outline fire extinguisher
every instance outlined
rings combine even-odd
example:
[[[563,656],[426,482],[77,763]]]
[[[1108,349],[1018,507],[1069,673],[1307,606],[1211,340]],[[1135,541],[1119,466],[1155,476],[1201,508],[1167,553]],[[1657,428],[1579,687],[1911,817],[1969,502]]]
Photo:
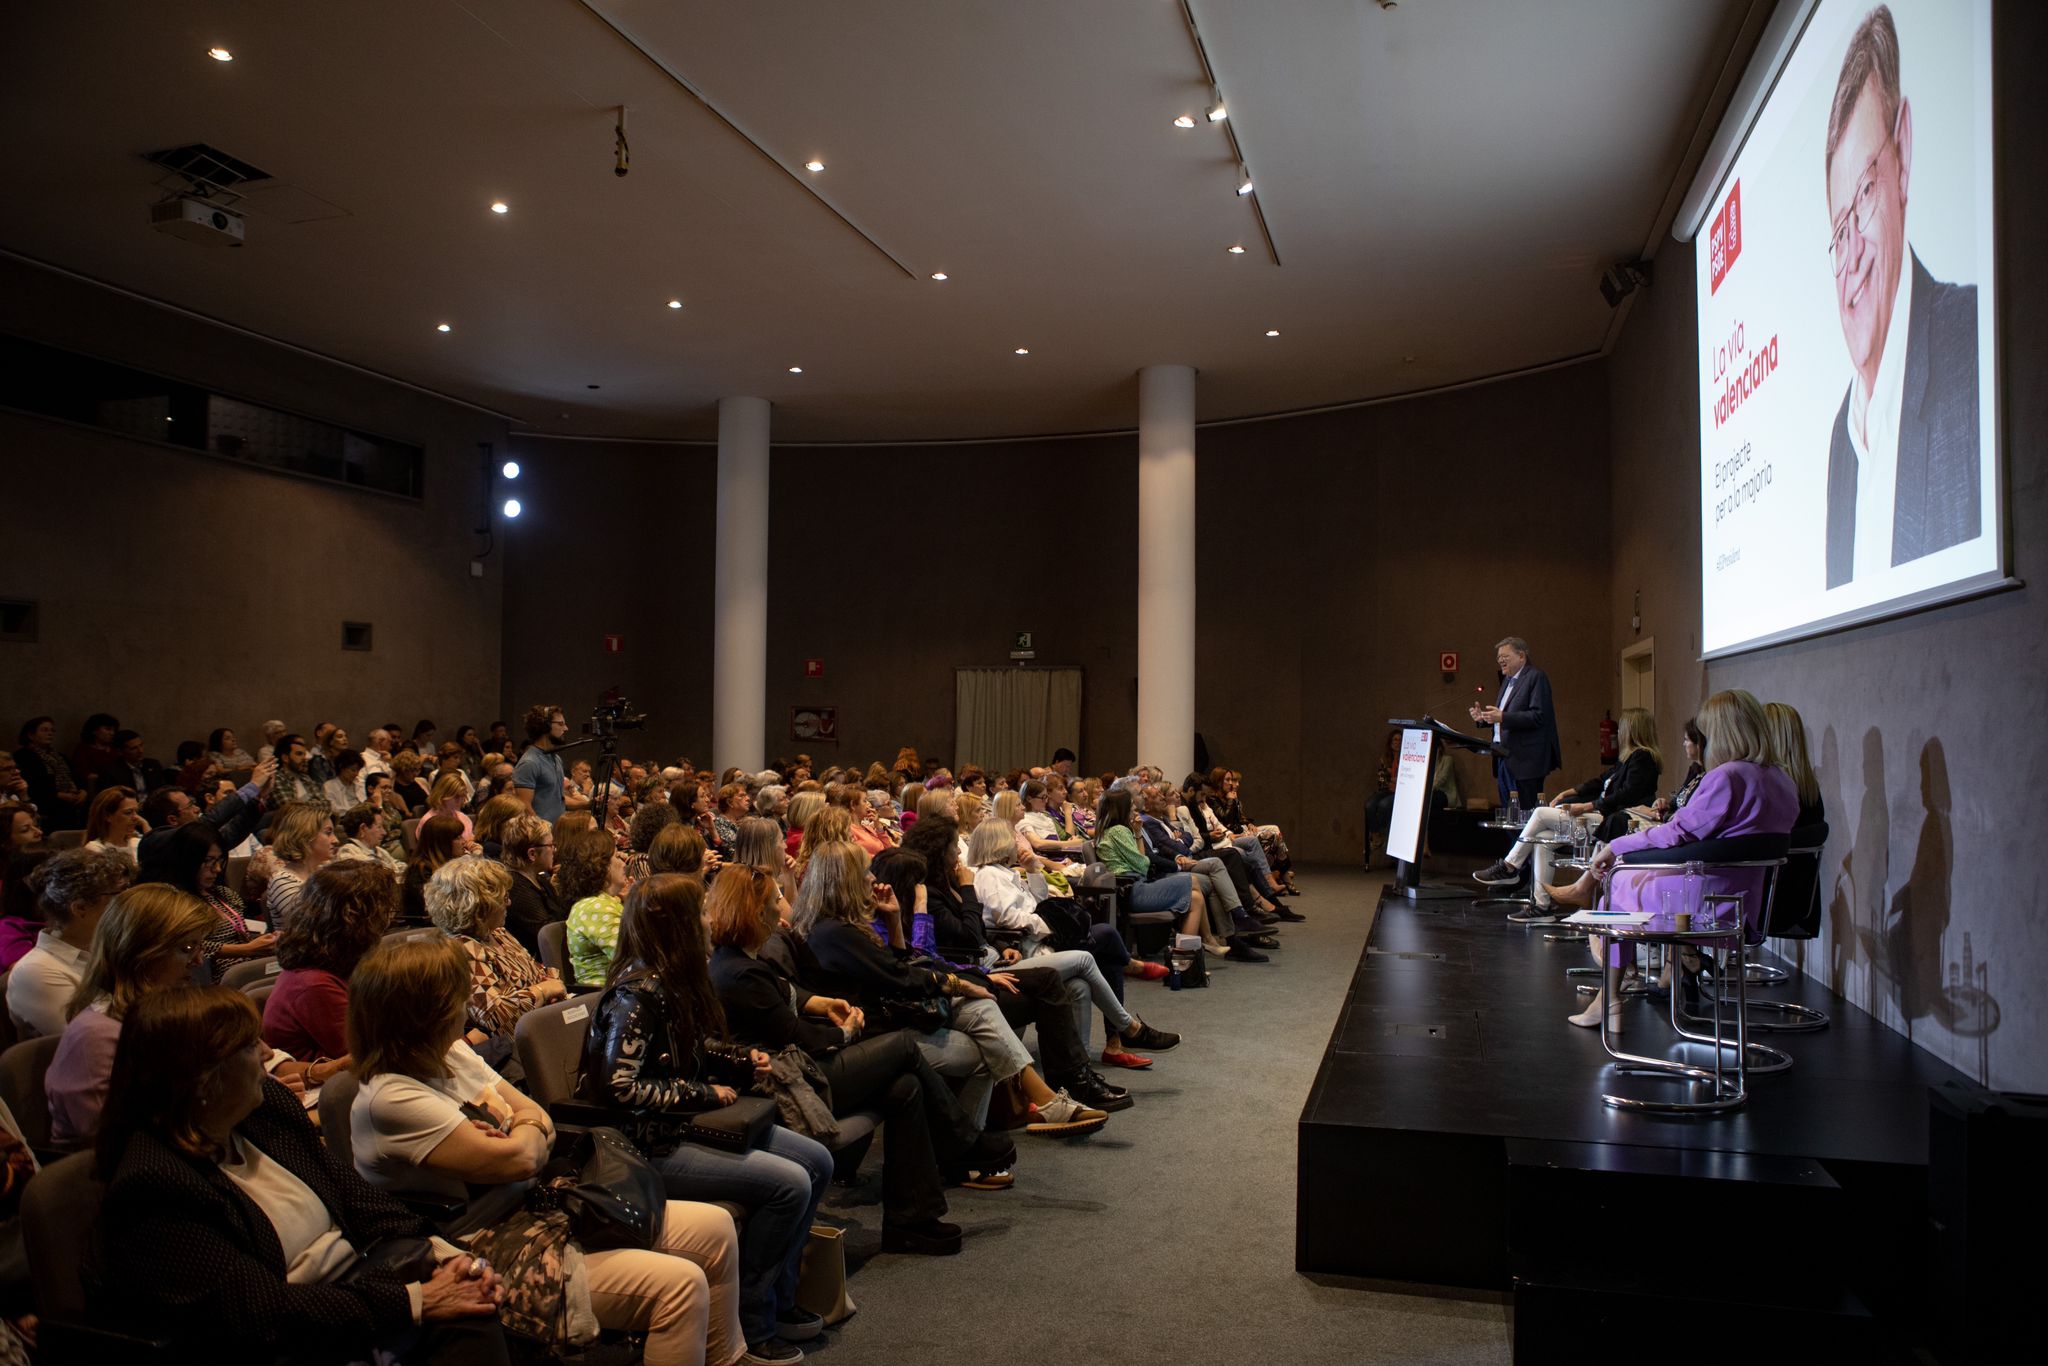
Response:
[[[1600,741],[1600,757],[1602,763],[1611,764],[1618,760],[1618,725],[1609,712],[1603,712],[1603,719],[1599,725]]]

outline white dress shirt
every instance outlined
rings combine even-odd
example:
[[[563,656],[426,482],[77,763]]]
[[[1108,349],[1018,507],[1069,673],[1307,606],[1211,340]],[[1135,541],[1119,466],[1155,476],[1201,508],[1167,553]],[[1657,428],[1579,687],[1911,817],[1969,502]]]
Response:
[[[1860,374],[1854,378],[1847,427],[1857,466],[1852,578],[1861,579],[1889,569],[1892,559],[1897,472],[1897,449],[1902,410],[1904,368],[1910,330],[1912,284],[1910,259],[1901,262],[1897,304],[1891,317],[1875,381],[1866,392]]]
[[[72,946],[47,927],[38,933],[35,945],[13,967],[7,976],[6,1006],[21,1039],[63,1033],[67,1022],[66,1009],[82,978],[87,956],[86,951]]]
[[[1505,712],[1512,697],[1515,685],[1519,678],[1520,669],[1505,681],[1497,706],[1500,711]],[[1502,725],[1497,721],[1493,728],[1492,740],[1497,744],[1502,741]]]

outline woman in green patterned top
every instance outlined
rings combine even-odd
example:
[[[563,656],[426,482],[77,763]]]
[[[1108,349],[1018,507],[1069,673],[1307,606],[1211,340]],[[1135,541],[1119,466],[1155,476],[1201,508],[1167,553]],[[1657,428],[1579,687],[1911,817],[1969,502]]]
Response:
[[[615,955],[624,894],[627,889],[625,861],[611,835],[593,828],[574,834],[558,848],[554,887],[560,899],[572,902],[567,922],[567,950],[575,982],[595,986],[605,982]]]

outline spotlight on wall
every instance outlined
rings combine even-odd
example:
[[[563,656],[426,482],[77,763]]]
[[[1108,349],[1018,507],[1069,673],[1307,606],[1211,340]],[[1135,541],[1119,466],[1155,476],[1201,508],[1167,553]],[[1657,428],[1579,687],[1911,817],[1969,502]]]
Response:
[[[506,499],[502,506],[502,513],[508,519],[516,519],[521,515],[522,505],[517,498]]]
[[[517,461],[508,460],[501,466],[501,475],[508,480],[517,480],[520,476],[521,468]]]
[[[1648,287],[1653,281],[1653,262],[1643,259],[1636,259],[1616,263],[1605,270],[1600,281],[1600,290],[1609,307],[1615,308],[1639,287]]]

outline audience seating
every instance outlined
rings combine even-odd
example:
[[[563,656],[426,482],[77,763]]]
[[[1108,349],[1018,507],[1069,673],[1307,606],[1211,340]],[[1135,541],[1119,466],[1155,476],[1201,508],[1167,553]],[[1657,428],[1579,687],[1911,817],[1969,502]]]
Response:
[[[246,856],[228,858],[225,877],[227,888],[238,897],[243,897],[246,885],[247,866],[251,859]]]
[[[566,945],[567,926],[565,922],[553,921],[541,926],[537,935],[538,958],[543,966],[554,970],[573,991],[579,987],[568,957]]]
[[[10,968],[0,972],[0,1052],[3,1052],[19,1041],[18,1033],[11,1014],[4,1006],[6,988],[11,972]]]
[[[46,842],[52,850],[59,851],[81,847],[86,842],[85,833],[82,829],[52,831],[47,835]]]
[[[23,1190],[19,1218],[38,1311],[36,1361],[42,1366],[86,1366],[113,1361],[133,1362],[171,1359],[169,1341],[140,1338],[106,1328],[91,1320],[80,1269],[96,1235],[97,1217],[105,1190],[93,1175],[94,1153],[80,1151],[44,1165]]]
[[[221,984],[237,990],[248,990],[255,984],[275,977],[281,969],[280,961],[273,956],[234,963],[225,970],[220,980]]]
[[[61,1040],[61,1035],[47,1035],[17,1043],[0,1053],[0,1101],[4,1101],[20,1127],[22,1139],[39,1158],[62,1151],[52,1145],[45,1076]]]

